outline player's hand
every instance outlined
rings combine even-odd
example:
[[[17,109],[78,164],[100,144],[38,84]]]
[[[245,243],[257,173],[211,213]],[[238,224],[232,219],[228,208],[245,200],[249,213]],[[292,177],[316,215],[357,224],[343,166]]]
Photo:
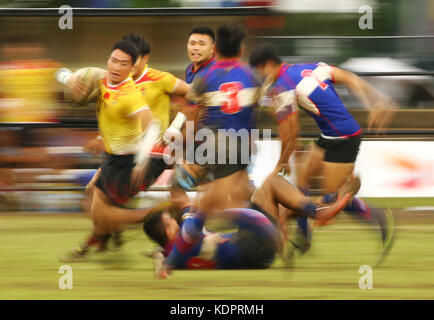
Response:
[[[182,133],[179,129],[171,127],[170,127],[164,132],[163,136],[163,140],[166,145],[168,145],[172,142],[182,141],[183,137]]]
[[[71,84],[73,95],[78,100],[82,100],[82,98],[87,97],[90,93],[92,88],[91,88],[90,84],[85,82],[83,79],[84,79],[84,75],[77,75],[79,76],[75,76],[72,80],[72,84]]]
[[[368,115],[368,130],[375,129],[381,132],[390,122],[393,116],[394,112],[398,107],[395,102],[390,99],[383,99],[377,103],[370,111]]]
[[[154,254],[153,258],[154,268],[154,275],[156,279],[167,279],[171,273],[171,271],[166,264],[162,253],[158,251]]]
[[[90,140],[89,140],[83,148],[83,151],[86,152],[91,153],[96,155],[101,153],[106,150],[103,142],[101,139],[95,138]]]

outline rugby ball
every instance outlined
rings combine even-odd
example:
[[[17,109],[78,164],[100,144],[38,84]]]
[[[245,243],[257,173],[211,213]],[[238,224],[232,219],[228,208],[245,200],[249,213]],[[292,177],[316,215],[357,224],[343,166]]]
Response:
[[[90,67],[86,67],[77,70],[74,72],[66,68],[62,68],[57,71],[55,76],[57,81],[63,85],[64,85],[64,91],[65,99],[79,104],[80,105],[90,102],[96,95],[98,88],[98,81],[106,77],[107,71],[100,68]]]

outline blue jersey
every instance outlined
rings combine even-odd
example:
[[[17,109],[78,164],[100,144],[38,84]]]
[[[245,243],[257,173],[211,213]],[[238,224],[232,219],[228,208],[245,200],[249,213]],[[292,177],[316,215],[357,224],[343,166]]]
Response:
[[[337,93],[333,85],[333,67],[323,63],[317,63],[299,64],[291,65],[284,63],[281,67],[278,78],[270,88],[273,97],[276,105],[276,112],[278,120],[282,119],[286,115],[296,111],[299,106],[308,112],[315,120],[319,129],[324,137],[341,137],[343,138],[353,136],[361,133],[361,129],[359,125],[345,107]]]
[[[268,266],[272,261],[276,252],[279,235],[278,231],[274,225],[261,213],[252,209],[239,208],[226,210],[221,213],[222,216],[232,221],[242,232],[227,233],[227,234],[203,232],[204,220],[200,215],[196,215],[188,214],[182,224],[180,233],[174,244],[168,248],[168,253],[167,263],[171,268],[178,269],[237,269],[253,267],[256,265],[263,265]],[[265,248],[269,249],[268,252],[263,252]],[[251,234],[246,237],[246,233]]]
[[[199,123],[199,128],[205,127],[213,130],[220,129],[232,129],[236,130],[245,129],[249,130],[255,126],[252,117],[252,110],[257,105],[259,89],[259,83],[252,69],[237,59],[231,59],[219,60],[205,72],[196,77],[192,84],[191,92],[186,96],[190,101],[202,108]]]
[[[212,58],[204,62],[195,70],[193,70],[194,65],[192,63],[186,68],[185,73],[185,80],[187,84],[191,84],[193,81],[196,75],[206,72],[211,66],[213,66],[216,61],[214,57],[212,57]]]

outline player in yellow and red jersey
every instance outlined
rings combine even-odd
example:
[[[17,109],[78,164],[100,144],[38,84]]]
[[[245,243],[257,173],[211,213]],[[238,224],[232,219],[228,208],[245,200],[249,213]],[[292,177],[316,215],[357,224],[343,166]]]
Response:
[[[189,88],[189,86],[182,80],[176,77],[170,73],[161,71],[148,66],[149,57],[151,48],[149,42],[143,39],[143,37],[135,33],[131,33],[123,37],[124,40],[129,40],[135,44],[139,51],[139,56],[133,70],[133,79],[142,91],[150,107],[153,117],[160,121],[162,132],[168,129],[170,117],[170,96],[173,95],[185,96]]]
[[[113,47],[108,63],[107,74],[103,79],[98,81],[98,91],[96,109],[100,134],[104,143],[107,156],[94,178],[95,186],[92,191],[92,202],[90,209],[93,225],[92,234],[84,244],[69,253],[63,260],[73,260],[84,257],[91,247],[95,247],[99,250],[104,249],[112,233],[121,231],[123,224],[130,223],[137,223],[143,220],[150,210],[134,210],[124,209],[119,207],[140,190],[142,184],[148,185],[147,181],[136,182],[136,178],[141,176],[145,169],[135,156],[141,147],[142,135],[146,128],[146,135],[155,128],[149,107],[142,93],[130,76],[138,55],[138,51],[134,44],[127,40],[122,40]],[[149,171],[155,165],[151,160]]]
[[[152,113],[152,117],[160,121],[161,132],[163,132],[168,128],[170,117],[170,99],[171,95],[184,96],[190,87],[182,80],[167,72],[162,71],[149,67],[148,64],[151,48],[149,42],[143,39],[143,37],[135,33],[131,33],[124,36],[122,40],[129,40],[138,48],[139,55],[135,64],[132,70],[132,77],[144,96],[149,106]],[[95,153],[99,153],[103,147],[102,141],[97,139],[92,139],[85,147],[85,151],[90,151]],[[164,171],[163,166],[160,166],[161,172],[152,172],[152,175],[159,175]],[[162,157],[162,154],[158,155],[164,148],[159,148],[160,152],[153,152],[153,155]],[[89,183],[88,188],[93,186]]]
[[[150,68],[147,64],[149,59],[150,49],[150,44],[139,35],[134,33],[123,36],[123,40],[131,41],[136,47],[138,51],[138,56],[134,65],[131,71],[131,76],[148,104],[152,113],[152,117],[159,120],[162,131],[168,128],[170,116],[170,95],[174,94],[182,96],[187,93],[189,86],[183,81],[169,73]],[[141,185],[141,189],[147,189],[166,168],[162,155],[163,148],[155,147],[152,153],[152,160]],[[107,148],[107,144],[102,142],[108,139],[101,134],[99,139],[93,139],[85,146],[85,150],[98,153],[105,149],[107,153],[111,151]],[[92,203],[92,199],[93,193],[94,185],[98,178],[99,171],[88,184],[86,188],[86,199],[85,203]],[[79,77],[74,84],[75,89],[86,91],[92,91],[87,84],[83,83]],[[115,233],[113,238],[116,246],[122,244],[119,233]],[[131,141],[125,141],[123,147],[119,146],[120,150],[127,149]],[[84,207],[85,212],[90,210],[90,205]],[[102,86],[100,92],[105,91]],[[110,92],[106,92],[103,94],[110,94]],[[98,71],[103,74],[102,70]]]
[[[152,68],[148,66],[151,47],[148,41],[144,40],[143,37],[135,33],[130,33],[121,39],[131,41],[136,47],[139,53],[135,65],[133,66],[131,75],[133,79],[148,103],[153,117],[160,121],[161,132],[163,132],[168,128],[170,117],[170,101],[171,95],[175,95],[184,96],[190,87],[182,80],[169,73]],[[149,182],[148,185],[141,185],[144,189],[149,187],[149,183],[155,180],[166,168],[164,164],[162,152],[165,146],[157,145],[152,154],[153,158],[151,165],[145,177],[145,181]],[[86,152],[99,153],[105,149],[101,139],[96,138],[89,141],[84,148]],[[87,190],[84,202],[84,210],[89,212],[89,208],[88,204],[92,202],[89,198],[92,194],[92,189],[96,179],[93,179],[86,187]],[[122,242],[119,234],[115,234],[113,238],[116,245],[121,245]]]
[[[189,87],[184,81],[167,72],[161,71],[148,66],[151,48],[150,43],[137,33],[130,33],[121,39],[131,41],[138,48],[139,55],[135,64],[132,70],[132,77],[144,96],[151,110],[153,118],[160,120],[161,132],[163,132],[168,128],[170,119],[170,101],[171,95],[185,96]],[[85,150],[90,151],[98,154],[103,146],[102,143],[94,139],[85,146]]]

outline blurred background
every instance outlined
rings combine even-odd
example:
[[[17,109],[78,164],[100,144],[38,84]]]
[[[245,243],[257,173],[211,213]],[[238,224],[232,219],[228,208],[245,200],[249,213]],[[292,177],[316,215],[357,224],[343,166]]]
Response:
[[[359,73],[383,92],[393,97],[400,107],[388,129],[390,134],[382,138],[432,140],[433,135],[429,130],[434,128],[434,2],[427,0],[406,1],[402,0],[386,0],[222,1],[179,0],[117,1],[0,1],[0,60],[0,134],[0,209],[6,211],[78,211],[81,197],[80,178],[99,166],[102,159],[82,152],[83,145],[96,134],[96,120],[93,105],[77,107],[64,101],[62,89],[54,80],[54,72],[60,67],[65,66],[73,70],[86,66],[105,67],[111,45],[129,31],[141,33],[152,45],[150,65],[155,68],[170,72],[183,79],[185,69],[189,62],[186,50],[187,33],[195,26],[204,25],[215,28],[223,22],[238,21],[245,25],[249,33],[243,58],[247,59],[252,48],[264,41],[272,42],[277,46],[284,60],[290,63],[321,61]],[[340,95],[362,126],[366,126],[366,112],[346,88],[337,88]],[[57,8],[66,4],[76,8],[89,8],[74,11],[72,30],[62,30],[57,26],[60,15],[57,10],[44,10],[40,8]],[[301,133],[305,139],[316,136],[318,132],[312,118],[301,112]],[[359,21],[366,12],[359,13],[360,6],[372,7],[373,29],[360,29]],[[274,119],[268,112],[261,110],[258,118],[260,127],[276,129]],[[99,11],[91,8],[114,8],[119,10]],[[21,12],[19,8],[34,8]],[[134,7],[143,9],[127,10]]]
[[[211,0],[94,0],[88,1],[0,0],[0,246],[0,298],[53,299],[179,299],[181,292],[183,299],[391,299],[434,298],[434,258],[431,245],[434,237],[434,0]],[[235,21],[244,24],[248,32],[244,61],[255,46],[265,41],[275,43],[284,60],[290,63],[320,61],[356,72],[398,103],[399,108],[388,128],[380,135],[366,129],[366,112],[346,88],[336,88],[346,106],[364,128],[365,132],[355,169],[363,178],[359,195],[379,207],[392,209],[399,229],[397,241],[385,264],[374,272],[374,290],[359,290],[359,266],[373,264],[381,251],[379,233],[373,233],[374,228],[358,225],[345,214],[340,214],[332,225],[315,230],[312,249],[297,261],[296,272],[286,270],[279,259],[270,270],[189,272],[180,270],[173,279],[157,284],[153,278],[152,260],[143,258],[141,250],[156,247],[144,235],[140,226],[126,234],[127,244],[115,257],[109,252],[84,264],[74,264],[74,290],[58,290],[59,266],[58,256],[82,240],[91,227],[91,222],[82,212],[83,189],[87,179],[101,163],[102,157],[83,152],[83,145],[98,134],[93,104],[78,107],[65,101],[62,89],[54,80],[54,72],[62,66],[74,70],[90,66],[105,68],[112,45],[126,33],[139,32],[152,44],[149,66],[172,73],[182,79],[189,61],[186,50],[187,35],[192,28],[201,25],[217,28],[221,23]],[[250,176],[257,185],[274,166],[279,156],[280,142],[276,139],[261,144]],[[311,141],[319,135],[315,123],[306,113],[300,112],[301,134],[293,168]],[[160,178],[147,194],[142,193],[134,200],[143,206],[156,197],[165,197],[166,180]],[[57,8],[64,5],[79,9],[73,10],[73,30],[61,30],[58,25],[60,14]],[[258,127],[272,129],[276,135],[275,118],[264,108],[259,108]],[[367,13],[366,8],[372,8],[372,29],[361,29],[359,23]],[[321,180],[318,176],[312,191],[317,193]],[[117,263],[123,260],[129,262],[120,269]],[[173,100],[173,115],[178,108]]]

